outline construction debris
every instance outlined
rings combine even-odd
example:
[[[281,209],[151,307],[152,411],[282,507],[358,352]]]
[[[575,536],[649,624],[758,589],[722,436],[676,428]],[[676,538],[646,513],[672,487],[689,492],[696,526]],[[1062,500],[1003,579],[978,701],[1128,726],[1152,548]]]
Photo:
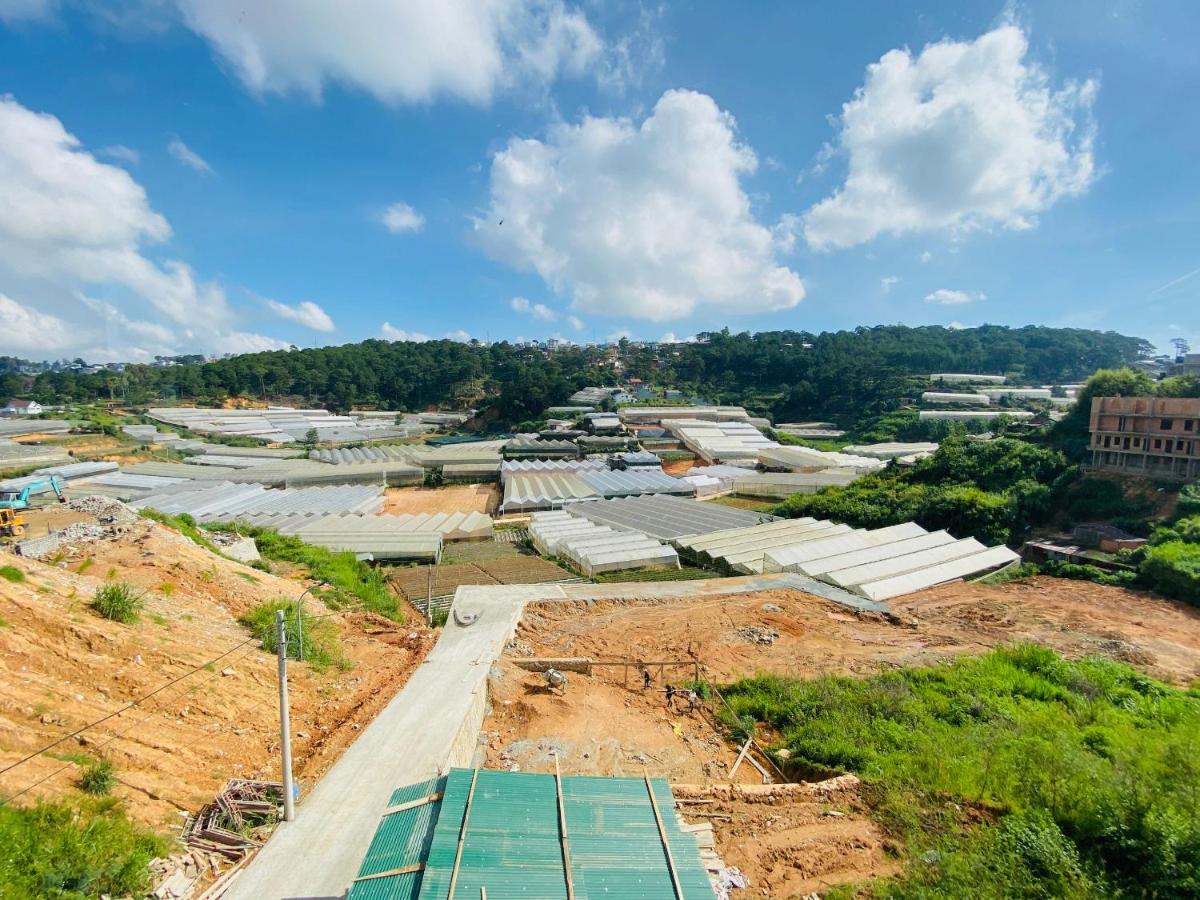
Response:
[[[190,817],[183,831],[183,838],[189,847],[219,854],[231,860],[239,860],[250,850],[260,847],[274,822],[279,818],[282,799],[282,785],[277,782],[238,779],[229,781],[224,789],[194,817]]]
[[[780,637],[779,632],[774,629],[768,627],[757,625],[748,625],[737,629],[737,634],[749,642],[764,645],[771,645]]]

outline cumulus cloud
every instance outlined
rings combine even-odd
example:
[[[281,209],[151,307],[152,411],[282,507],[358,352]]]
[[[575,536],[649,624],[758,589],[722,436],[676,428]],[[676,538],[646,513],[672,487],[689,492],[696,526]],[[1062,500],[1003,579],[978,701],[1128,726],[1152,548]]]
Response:
[[[942,288],[933,291],[924,297],[926,303],[946,305],[958,305],[985,300],[987,296],[981,292],[972,292]]]
[[[968,42],[946,40],[926,46],[916,57],[908,50],[892,50],[868,67],[864,84],[843,107],[836,149],[847,157],[848,171],[843,186],[807,211],[804,220],[805,239],[817,250],[855,246],[883,234],[947,231],[955,234],[993,226],[1015,229],[1033,228],[1039,214],[1063,198],[1084,193],[1095,178],[1093,104],[1099,86],[1095,80],[1071,81],[1055,88],[1047,71],[1027,57],[1028,39],[1019,27],[1007,24]]]
[[[884,294],[889,293],[894,286],[901,282],[901,276],[893,276],[882,277],[880,285]]]
[[[149,249],[168,241],[172,231],[166,219],[151,207],[144,189],[123,168],[98,161],[56,117],[27,109],[10,96],[0,96],[0,289],[26,306],[66,321],[72,345],[83,349],[102,327],[114,354],[124,347],[113,327],[157,316],[173,326],[190,351],[211,351],[227,347],[237,321],[219,285],[198,280],[190,267],[181,260],[150,258]],[[102,287],[110,302],[142,310],[118,320],[79,300],[91,287]],[[268,342],[272,339],[239,332],[233,343]],[[144,328],[140,337],[166,338],[166,330],[151,336]],[[169,353],[174,346],[159,345]]]
[[[678,336],[674,331],[666,331],[659,339],[659,343],[671,344],[684,343],[693,343],[696,339],[694,335],[683,337]]]
[[[569,326],[576,331],[582,331],[585,327],[584,321],[578,317],[570,314],[566,319]]]
[[[532,303],[523,297],[513,297],[510,302],[510,306],[513,311],[524,314],[528,314],[540,321],[550,322],[557,320],[557,314],[551,309],[542,303]]]
[[[397,202],[386,208],[379,217],[381,222],[392,234],[413,233],[423,230],[425,218],[411,206],[402,202]]]
[[[338,3],[316,0],[176,0],[189,27],[203,37],[249,89],[259,94],[300,92],[319,99],[326,84],[335,83],[365,91],[385,102],[426,102],[447,97],[485,105],[499,89],[526,81],[550,82],[560,74],[580,75],[602,55],[603,44],[583,13],[559,0],[439,0],[435,2],[397,2],[393,0],[348,0]]]
[[[428,335],[418,332],[412,332],[394,327],[388,321],[382,323],[380,330],[380,335],[382,339],[390,341],[426,342],[432,339]]]
[[[190,148],[179,138],[174,138],[167,145],[168,152],[178,162],[185,166],[203,174],[212,174],[213,170],[210,164],[201,156]]]
[[[324,309],[316,303],[311,301],[303,301],[293,306],[272,300],[266,300],[267,307],[276,315],[281,318],[298,323],[310,329],[321,332],[331,332],[335,330],[334,322]]]
[[[670,90],[659,99],[652,113],[639,124],[624,118],[586,118],[577,125],[561,124],[552,128],[546,140],[513,138],[491,161],[489,208],[474,220],[476,237],[489,256],[518,268],[536,271],[553,290],[569,297],[577,310],[663,321],[685,317],[703,308],[724,313],[758,313],[795,307],[806,293],[800,277],[777,259],[790,231],[788,220],[773,229],[757,221],[739,179],[756,168],[754,151],[737,140],[734,119],[705,94]]]
[[[65,321],[53,315],[47,314],[23,305],[5,294],[0,293],[0,327],[3,334],[0,338],[0,345],[11,352],[40,354],[60,352],[70,346],[69,327]]]
[[[446,339],[463,343],[468,342],[472,340],[472,336],[467,330],[460,329],[450,331],[445,334]]]

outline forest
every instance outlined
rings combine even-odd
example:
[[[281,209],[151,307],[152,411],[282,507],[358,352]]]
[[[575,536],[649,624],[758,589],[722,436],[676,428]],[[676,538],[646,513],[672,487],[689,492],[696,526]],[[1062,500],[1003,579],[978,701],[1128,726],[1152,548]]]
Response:
[[[719,403],[735,403],[779,421],[809,418],[859,419],[881,415],[919,396],[931,371],[1004,373],[1017,383],[1043,384],[1081,381],[1097,369],[1129,365],[1152,349],[1142,338],[1080,329],[987,326],[959,329],[891,325],[835,332],[778,331],[734,334],[727,330],[699,335],[697,342],[653,345],[622,341],[615,348],[571,347],[552,352],[503,342],[487,345],[444,340],[419,343],[372,340],[341,346],[244,354],[199,364],[164,367],[131,364],[122,372],[48,372],[30,378],[11,371],[0,374],[0,395],[29,397],[44,402],[116,400],[135,405],[169,402],[217,403],[231,396],[293,400],[341,411],[357,405],[413,411],[436,407],[479,408],[496,428],[531,421],[584,385],[614,383],[613,356],[622,363],[621,374]]]

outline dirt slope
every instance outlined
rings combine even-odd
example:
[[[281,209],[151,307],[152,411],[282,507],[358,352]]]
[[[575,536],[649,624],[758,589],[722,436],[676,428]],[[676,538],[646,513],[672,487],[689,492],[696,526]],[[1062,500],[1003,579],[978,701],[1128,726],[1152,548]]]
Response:
[[[0,559],[26,574],[24,584],[0,580],[0,768],[61,736],[117,710],[134,699],[215,658],[214,662],[149,700],[55,749],[0,776],[0,792],[14,793],[49,775],[49,779],[24,797],[61,796],[73,790],[77,772],[68,755],[105,753],[113,760],[120,783],[116,791],[138,819],[152,825],[179,824],[179,810],[195,810],[231,777],[277,777],[278,723],[276,661],[252,642],[235,617],[266,598],[299,596],[306,584],[269,575],[211,554],[164,527],[143,520],[121,539],[82,546],[56,566],[0,554]],[[314,782],[367,722],[394,695],[433,642],[418,622],[403,627],[370,614],[334,617],[353,668],[319,673],[293,662],[290,677],[296,770],[301,782]],[[147,591],[140,623],[126,626],[103,619],[89,605],[95,591],[110,575]]]

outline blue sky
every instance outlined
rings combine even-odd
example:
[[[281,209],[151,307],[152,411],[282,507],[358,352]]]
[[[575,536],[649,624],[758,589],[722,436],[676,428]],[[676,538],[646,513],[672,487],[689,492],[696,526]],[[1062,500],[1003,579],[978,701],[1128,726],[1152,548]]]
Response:
[[[930,3],[758,4],[447,0],[438,3],[202,0],[0,0],[0,353],[105,359],[340,343],[372,337],[683,338],[705,329],[834,329],[876,324],[1046,324],[1119,330],[1160,344],[1180,335],[1200,347],[1200,117],[1195,116],[1200,8],[1189,2]]]

